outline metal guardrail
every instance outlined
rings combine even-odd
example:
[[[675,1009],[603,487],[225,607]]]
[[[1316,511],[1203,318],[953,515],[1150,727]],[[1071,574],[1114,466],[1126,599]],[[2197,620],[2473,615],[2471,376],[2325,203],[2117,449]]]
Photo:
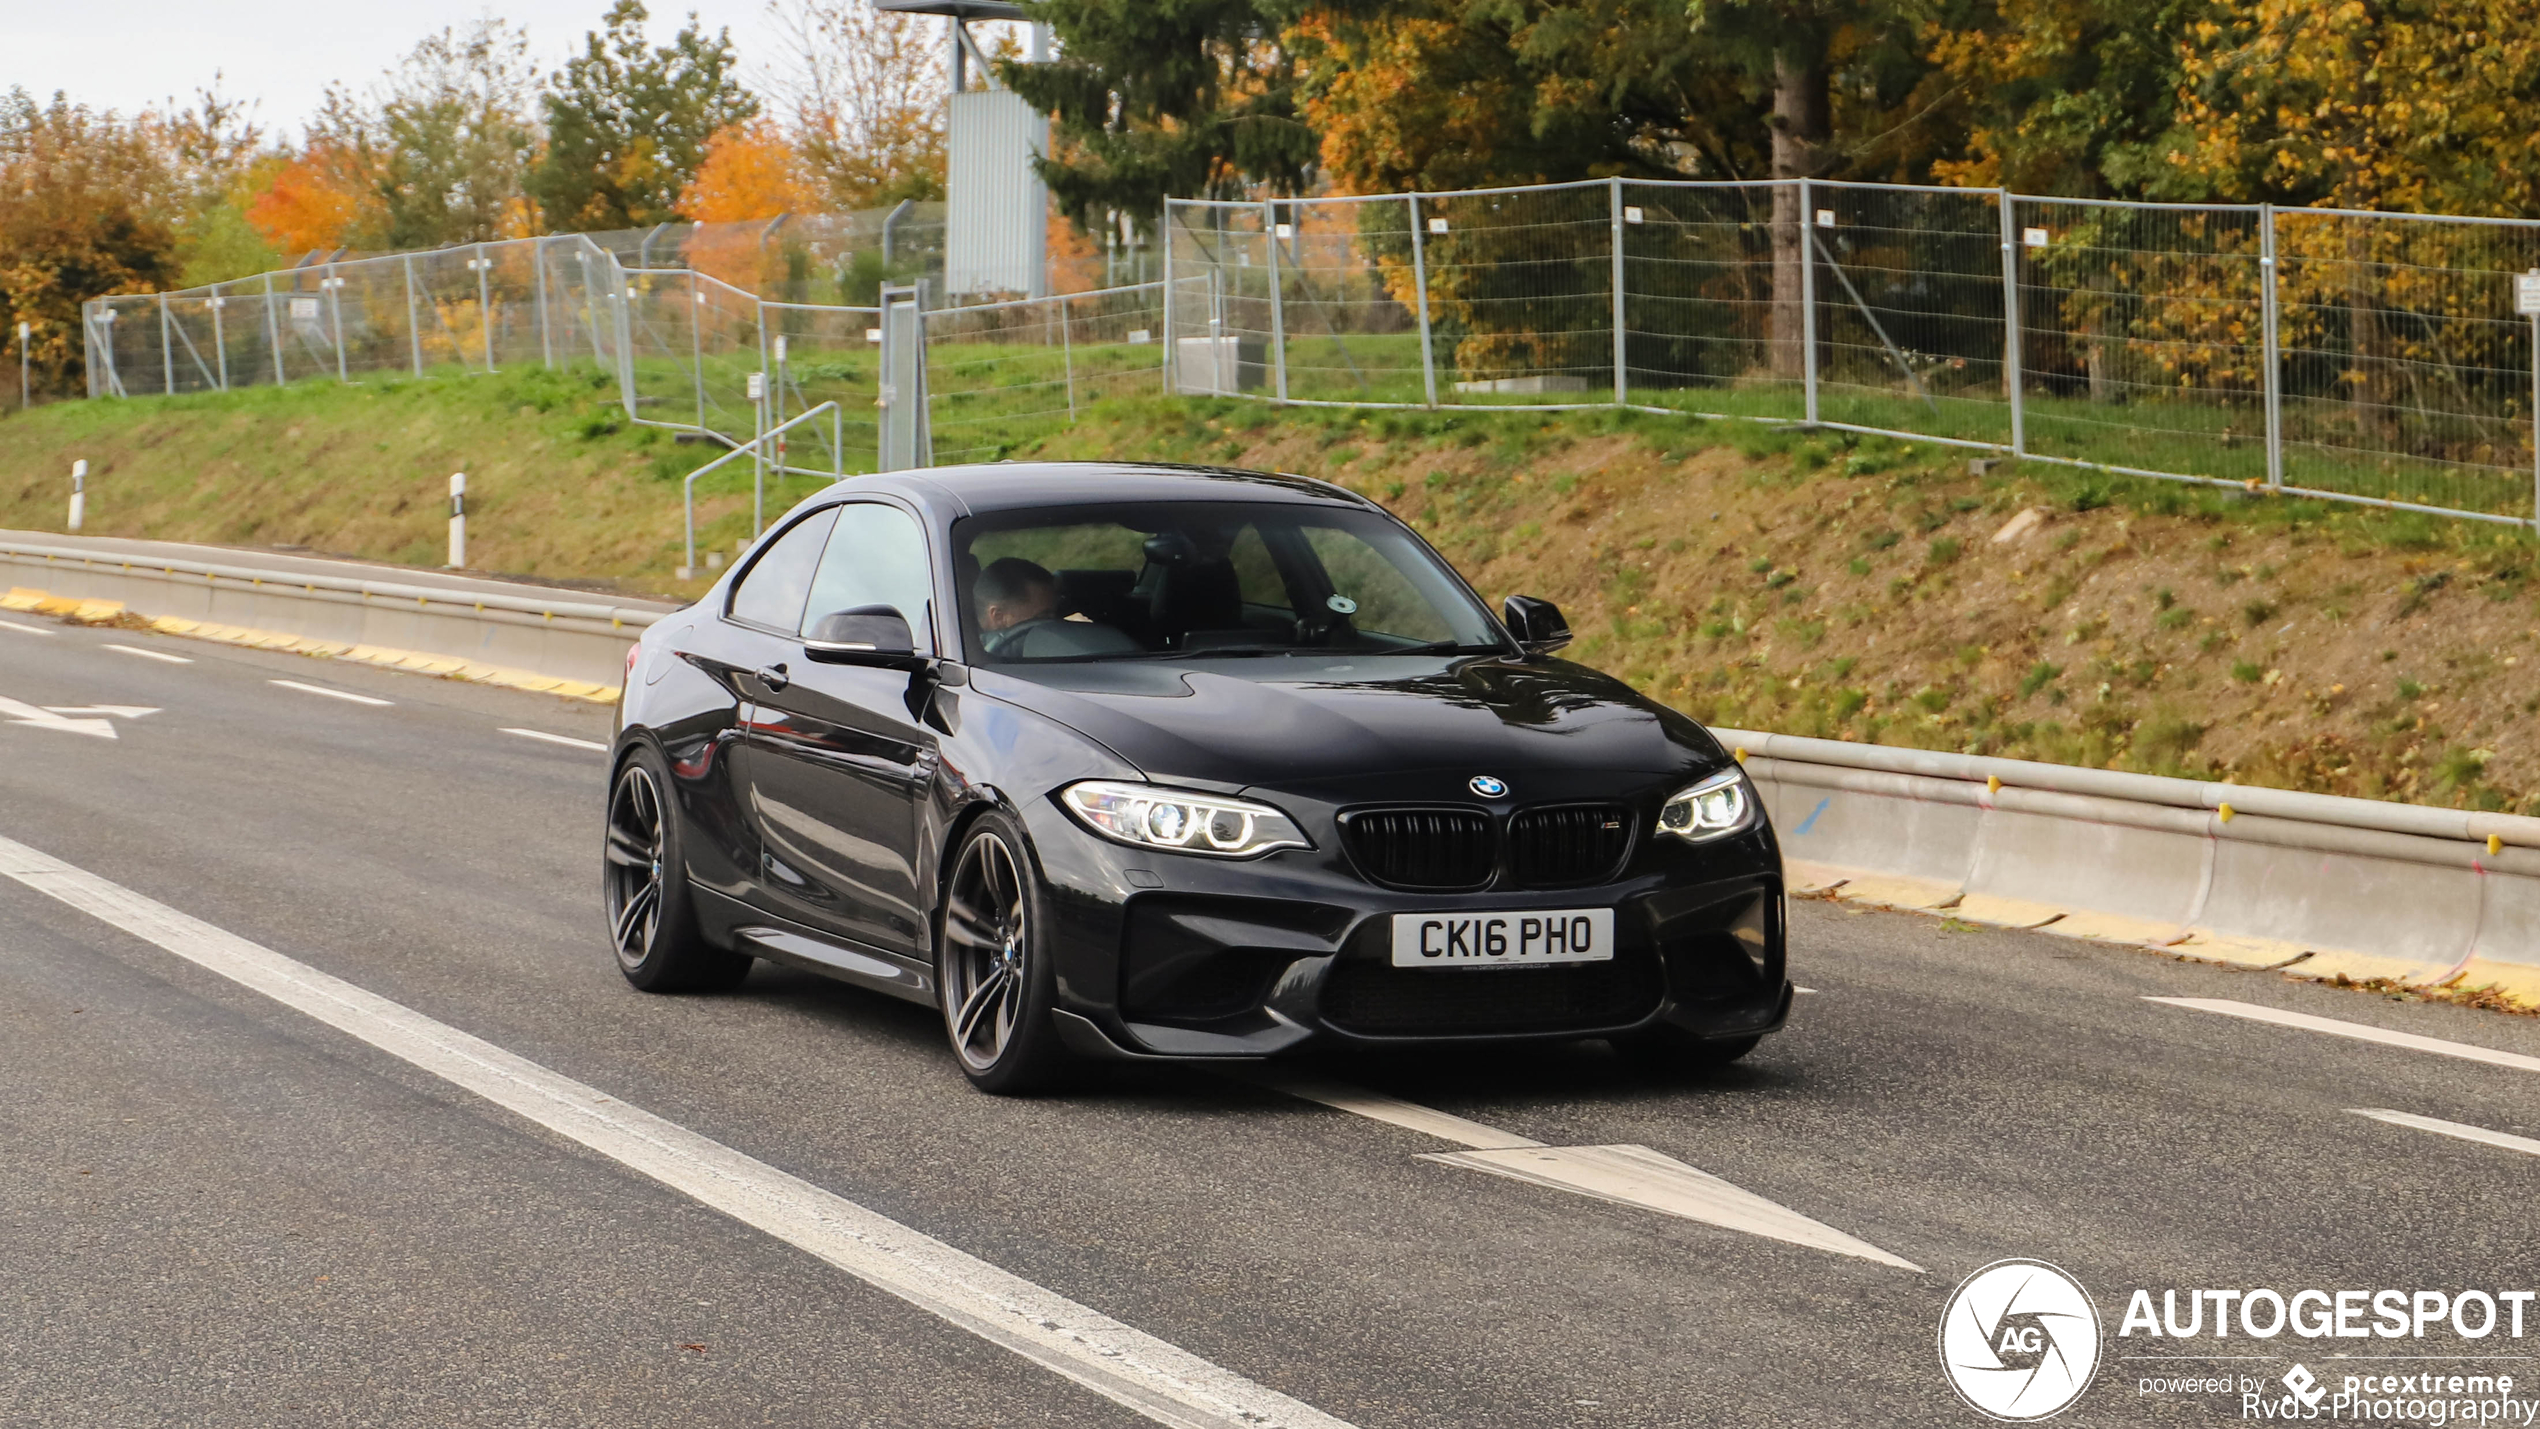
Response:
[[[2226,823],[2241,815],[2398,834],[2540,850],[2540,817],[2473,811],[2081,767],[1723,728],[1711,732],[1743,755],[1890,774],[1972,782],[1993,789],[2020,788],[2211,812]]]
[[[385,581],[379,581],[174,558],[104,555],[80,548],[0,540],[0,556],[19,556],[127,572],[199,576],[210,582],[231,581],[257,588],[297,589],[352,594],[362,598],[479,611],[501,611],[539,616],[608,622],[613,628],[643,629],[663,618],[664,612],[603,603],[567,601]]]

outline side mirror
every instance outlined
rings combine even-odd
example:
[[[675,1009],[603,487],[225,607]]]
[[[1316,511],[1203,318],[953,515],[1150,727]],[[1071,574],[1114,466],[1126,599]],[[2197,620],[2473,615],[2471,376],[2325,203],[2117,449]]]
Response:
[[[822,615],[812,622],[805,636],[805,653],[810,659],[825,663],[870,665],[894,668],[918,668],[926,662],[917,653],[911,627],[900,611],[889,605],[872,605]]]
[[[1546,654],[1571,642],[1573,632],[1553,602],[1526,596],[1510,596],[1503,606],[1503,622],[1529,654]]]

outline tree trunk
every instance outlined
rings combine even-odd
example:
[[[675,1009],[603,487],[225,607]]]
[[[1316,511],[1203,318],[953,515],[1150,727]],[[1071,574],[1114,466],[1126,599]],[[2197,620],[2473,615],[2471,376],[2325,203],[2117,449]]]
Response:
[[[1829,74],[1823,38],[1801,21],[1791,20],[1794,31],[1776,51],[1773,111],[1770,121],[1772,177],[1778,180],[1817,176],[1829,130]],[[1772,371],[1776,377],[1795,379],[1803,377],[1805,335],[1804,274],[1809,252],[1805,227],[1814,217],[1805,213],[1796,184],[1773,189],[1772,214],[1773,278],[1769,325]]]

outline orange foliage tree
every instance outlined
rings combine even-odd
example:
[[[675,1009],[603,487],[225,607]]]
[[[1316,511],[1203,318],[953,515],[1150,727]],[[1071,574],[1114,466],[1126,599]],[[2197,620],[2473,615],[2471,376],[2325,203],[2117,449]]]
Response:
[[[687,244],[690,266],[754,292],[782,278],[780,272],[762,271],[762,265],[780,265],[782,257],[760,241],[768,223],[783,215],[817,210],[821,200],[805,178],[801,158],[780,130],[764,119],[728,126],[713,137],[693,181],[682,191],[678,211],[701,226]]]
[[[249,201],[245,216],[256,231],[285,255],[355,246],[386,217],[376,183],[362,157],[346,149],[320,144],[282,165]]]

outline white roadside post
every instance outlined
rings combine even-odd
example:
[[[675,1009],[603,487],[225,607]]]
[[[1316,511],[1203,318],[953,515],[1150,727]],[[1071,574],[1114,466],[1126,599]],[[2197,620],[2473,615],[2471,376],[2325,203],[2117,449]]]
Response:
[[[19,321],[16,326],[17,339],[21,360],[21,411],[29,409],[31,405],[30,366],[30,352],[31,324],[26,321]]]
[[[2540,529],[2540,268],[2534,268],[2525,274],[2517,276],[2515,286],[2516,313],[2528,317],[2531,331],[2533,464],[2534,480],[2534,526]]]
[[[448,537],[447,568],[464,569],[466,564],[466,527],[465,504],[466,476],[463,471],[449,477],[450,509]]]
[[[73,462],[72,473],[73,490],[70,497],[68,515],[68,531],[75,533],[81,531],[84,520],[84,485],[88,467],[87,459],[78,459]]]

